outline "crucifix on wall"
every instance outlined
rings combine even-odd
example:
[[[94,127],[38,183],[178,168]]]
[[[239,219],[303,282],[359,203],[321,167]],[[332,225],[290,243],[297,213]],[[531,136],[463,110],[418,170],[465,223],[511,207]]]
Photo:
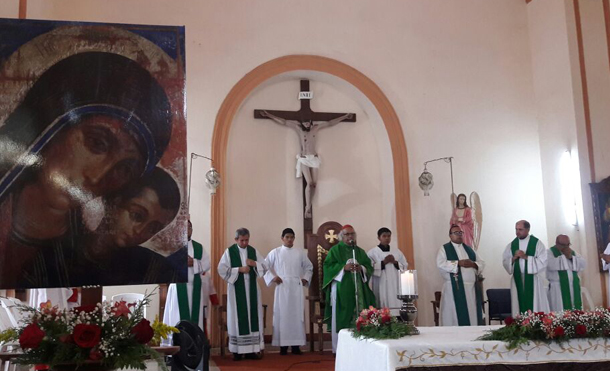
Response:
[[[309,80],[301,80],[299,96],[301,107],[299,111],[262,110],[258,109],[254,110],[254,117],[258,119],[270,119],[275,122],[282,125],[294,128],[299,136],[301,149],[300,153],[297,157],[296,171],[297,178],[303,176],[305,180],[304,195],[304,207],[305,231],[311,231],[312,207],[312,199],[315,192],[317,180],[317,171],[321,163],[316,150],[316,138],[318,131],[324,128],[333,126],[341,122],[356,122],[356,115],[352,113],[341,113],[315,112],[310,109],[310,101],[313,95],[309,88]]]

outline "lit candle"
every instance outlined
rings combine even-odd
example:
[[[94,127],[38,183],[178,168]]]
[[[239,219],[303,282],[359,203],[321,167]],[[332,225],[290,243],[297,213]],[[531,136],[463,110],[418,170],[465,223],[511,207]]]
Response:
[[[401,295],[417,295],[416,288],[416,271],[412,270],[407,270],[401,274]]]

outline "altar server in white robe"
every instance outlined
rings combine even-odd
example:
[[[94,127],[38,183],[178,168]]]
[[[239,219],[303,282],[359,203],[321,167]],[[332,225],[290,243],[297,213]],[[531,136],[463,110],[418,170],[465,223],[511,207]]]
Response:
[[[264,277],[267,286],[275,286],[274,296],[273,331],[272,346],[280,346],[280,355],[287,355],[288,346],[292,346],[292,354],[302,354],[299,346],[306,345],[305,326],[305,303],[303,287],[308,287],[313,273],[313,265],[307,256],[305,249],[298,249],[294,247],[295,234],[291,228],[287,228],[282,231],[281,237],[283,245],[272,250],[268,255],[265,261],[268,269]]]
[[[197,324],[202,330],[206,331],[204,320],[208,316],[204,316],[203,308],[209,305],[209,283],[204,279],[204,275],[211,269],[211,262],[209,256],[201,244],[191,239],[192,233],[192,225],[189,219],[188,224],[188,238],[187,251],[188,283],[171,284],[169,287],[163,318],[163,323],[174,326],[182,320],[187,320]],[[164,343],[171,344],[171,336]]]
[[[515,316],[520,314],[529,310],[536,312],[549,312],[548,296],[544,286],[544,275],[547,265],[547,253],[544,244],[534,236],[529,234],[530,228],[530,223],[524,220],[517,222],[515,228],[517,237],[507,246],[503,254],[503,265],[506,271],[511,275],[511,291],[512,315]]]
[[[371,287],[376,298],[377,305],[381,308],[386,307],[391,309],[392,315],[397,316],[402,303],[398,298],[400,287],[400,273],[408,269],[408,263],[403,253],[396,247],[390,247],[392,233],[388,228],[384,227],[379,229],[377,233],[380,244],[372,248],[367,254],[371,260],[373,267],[373,275],[371,279]]]
[[[262,257],[249,243],[250,233],[246,228],[241,228],[236,231],[235,244],[228,248],[222,256],[218,265],[218,273],[227,283],[227,327],[229,338],[229,349],[232,353],[235,361],[241,360],[243,354],[248,359],[258,359],[257,353],[264,349],[264,337],[262,299],[259,286],[256,281],[258,277],[263,277],[266,271],[266,266]]]
[[[440,313],[440,326],[471,326],[484,325],[482,311],[482,293],[481,288],[477,283],[477,276],[482,274],[485,263],[471,247],[463,244],[463,232],[459,226],[452,225],[449,232],[450,242],[441,247],[437,255],[437,266],[444,281],[441,294]]]
[[[571,248],[570,238],[566,235],[559,235],[556,239],[556,244],[548,250],[547,278],[549,282],[549,305],[551,311],[573,310],[576,309],[583,310],[580,280],[578,273],[584,271],[586,267],[586,261],[582,256],[575,253]]]

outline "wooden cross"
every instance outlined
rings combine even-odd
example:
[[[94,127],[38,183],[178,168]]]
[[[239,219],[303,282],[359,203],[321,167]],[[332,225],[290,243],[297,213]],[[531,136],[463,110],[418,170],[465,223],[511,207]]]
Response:
[[[310,109],[310,99],[300,99],[301,106],[300,110],[296,111],[270,110],[254,109],[254,118],[261,119],[267,119],[261,115],[261,111],[266,111],[281,118],[289,120],[295,120],[300,122],[325,121],[329,121],[344,115],[345,113],[315,112]],[[300,92],[310,92],[309,80],[300,80]],[[356,115],[354,114],[350,119],[347,119],[343,122],[356,122]]]
[[[310,122],[330,121],[346,114],[347,113],[315,112],[311,110],[310,103],[311,98],[307,98],[303,99],[300,99],[301,106],[300,110],[296,111],[270,110],[254,109],[254,118],[259,119],[269,119],[262,116],[260,112],[265,111],[273,115],[283,119],[298,121],[301,123]],[[312,218],[304,218],[304,229],[305,235],[313,233],[313,227]],[[310,89],[309,80],[300,80],[300,93],[309,93]],[[354,113],[351,118],[343,120],[345,122],[356,122],[356,116]],[[303,206],[305,211],[305,189],[306,183],[303,178],[304,185],[303,190]]]

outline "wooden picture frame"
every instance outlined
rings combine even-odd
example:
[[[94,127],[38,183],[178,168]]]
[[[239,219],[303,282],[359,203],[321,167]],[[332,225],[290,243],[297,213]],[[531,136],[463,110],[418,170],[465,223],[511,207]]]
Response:
[[[610,177],[609,177],[598,183],[590,183],[595,229],[598,254],[603,253],[610,242]],[[603,272],[601,258],[599,261],[599,266],[600,272]]]

